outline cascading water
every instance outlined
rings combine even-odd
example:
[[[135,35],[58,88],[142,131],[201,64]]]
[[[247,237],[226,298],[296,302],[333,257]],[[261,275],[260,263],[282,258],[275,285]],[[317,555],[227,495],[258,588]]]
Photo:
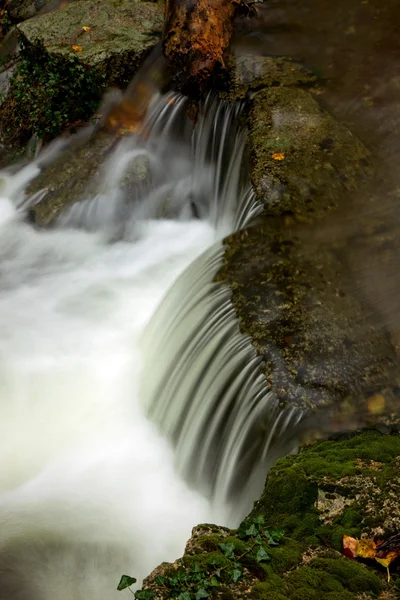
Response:
[[[47,161],[43,156],[14,174],[3,173],[0,206],[0,389],[0,600],[108,599],[119,595],[115,587],[122,572],[133,573],[139,580],[161,561],[172,560],[181,554],[192,526],[203,520],[231,524],[226,495],[242,481],[249,483],[248,466],[264,461],[268,442],[254,450],[254,428],[270,422],[268,437],[280,419],[277,407],[265,393],[257,359],[248,340],[239,335],[226,288],[211,282],[222,256],[221,236],[243,225],[260,210],[249,189],[241,167],[245,137],[238,125],[238,108],[209,100],[193,134],[183,111],[184,99],[174,94],[154,96],[142,136],[131,135],[121,139],[104,164],[97,191],[59,217],[52,230],[36,230],[24,220],[23,208],[42,197],[45,190],[28,199],[22,192]],[[235,499],[236,517],[247,509],[238,493]],[[175,454],[152,421],[159,425],[175,446]],[[191,262],[191,266],[160,304],[167,290]],[[147,171],[145,179],[131,176],[139,166]],[[189,484],[199,489],[201,494],[187,487],[188,466],[193,469]],[[46,155],[62,150],[60,143]],[[176,463],[185,477],[176,474]]]

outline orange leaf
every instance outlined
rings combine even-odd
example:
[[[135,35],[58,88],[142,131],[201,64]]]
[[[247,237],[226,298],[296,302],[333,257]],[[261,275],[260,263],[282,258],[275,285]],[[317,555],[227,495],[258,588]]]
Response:
[[[75,52],[81,52],[83,51],[83,47],[78,45],[73,45],[72,48]]]
[[[357,556],[361,558],[374,559],[376,552],[376,544],[373,540],[369,539],[360,539],[358,545],[357,552]]]
[[[85,32],[89,32],[91,29],[91,27],[85,26],[82,27],[82,28]]]
[[[272,158],[275,160],[276,160],[280,161],[285,159],[285,154],[282,152],[278,153],[276,153],[272,154]]]
[[[343,553],[349,558],[353,558],[353,559],[357,557],[357,553],[358,545],[359,541],[358,540],[347,535],[343,535]]]

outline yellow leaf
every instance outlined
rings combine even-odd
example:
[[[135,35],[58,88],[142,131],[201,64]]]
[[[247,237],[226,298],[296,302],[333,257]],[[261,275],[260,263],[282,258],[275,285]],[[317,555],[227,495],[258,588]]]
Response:
[[[364,558],[374,559],[376,552],[376,544],[373,540],[367,539],[361,539],[358,543],[357,553],[357,557]]]
[[[388,582],[390,582],[391,578],[389,567],[391,561],[386,558],[375,558],[375,560],[387,569],[387,574]]]
[[[91,29],[91,27],[87,26],[83,26],[82,28],[85,32],[89,32]]]
[[[75,52],[81,52],[83,51],[83,47],[78,45],[73,45],[72,48]]]
[[[280,153],[276,153],[272,154],[272,158],[275,160],[281,161],[284,160],[285,156],[286,155],[282,152]]]

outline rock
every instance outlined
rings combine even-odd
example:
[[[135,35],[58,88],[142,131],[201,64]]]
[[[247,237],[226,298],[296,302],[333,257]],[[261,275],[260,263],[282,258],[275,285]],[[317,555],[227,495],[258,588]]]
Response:
[[[308,87],[316,83],[316,77],[312,72],[305,68],[302,64],[287,57],[261,56],[253,54],[244,54],[236,57],[228,56],[226,60],[227,74],[228,80],[225,92],[221,92],[221,97],[230,101],[239,100],[251,96],[251,93],[267,87],[290,87],[295,86]]]
[[[74,144],[56,160],[44,169],[42,173],[32,182],[27,191],[28,195],[33,195],[45,189],[44,198],[30,209],[30,218],[37,225],[42,226],[49,225],[65,210],[73,204],[104,193],[105,182],[102,168],[117,144],[122,141],[120,136],[116,136],[104,131],[100,131],[80,144]],[[147,157],[139,155],[134,159],[119,183],[121,189],[129,198],[132,194],[132,190],[141,185],[145,186],[149,176],[149,166]]]
[[[392,583],[387,582],[385,569],[376,563],[365,564],[345,558],[340,552],[344,534],[366,538],[377,533],[382,539],[399,530],[399,498],[400,484],[398,467],[400,458],[400,434],[382,435],[374,430],[306,446],[298,455],[279,460],[269,473],[263,495],[237,531],[210,525],[201,525],[194,528],[183,557],[172,564],[164,563],[144,580],[143,589],[153,592],[156,599],[165,600],[186,593],[182,598],[202,597],[199,590],[204,589],[210,599],[234,600],[247,598],[265,600],[358,600],[378,595],[382,599],[397,599],[400,582],[400,574],[395,562],[391,567]],[[322,497],[337,501],[334,513],[321,501]]]
[[[49,0],[6,0],[6,4],[7,12],[10,18],[14,22],[20,22],[31,18],[49,2]]]
[[[108,85],[127,85],[141,63],[160,38],[163,24],[163,6],[161,2],[133,0],[79,0],[56,12],[40,15],[18,26],[24,43],[29,45],[42,44],[48,54],[66,57],[74,53],[84,67],[95,69],[100,73]],[[83,27],[91,28],[86,32]]]
[[[373,171],[370,154],[359,140],[321,108],[315,99],[304,90],[291,87],[268,87],[255,94],[250,112],[249,125],[250,134],[249,139],[251,159],[251,179],[257,196],[263,203],[267,214],[282,214],[286,213],[309,217],[320,216],[338,206],[348,192],[353,191],[370,177]]]
[[[224,263],[216,278],[228,284],[232,291],[232,301],[239,319],[241,331],[251,336],[253,345],[265,361],[264,371],[268,388],[278,397],[282,406],[296,406],[308,409],[329,404],[335,405],[347,398],[360,396],[367,398],[379,392],[383,393],[388,404],[398,401],[397,386],[400,382],[398,359],[387,334],[375,325],[368,310],[357,296],[354,284],[334,247],[318,247],[304,241],[308,237],[306,232],[300,239],[297,227],[292,228],[285,225],[285,220],[266,217],[263,224],[232,235],[225,240],[226,247]]]

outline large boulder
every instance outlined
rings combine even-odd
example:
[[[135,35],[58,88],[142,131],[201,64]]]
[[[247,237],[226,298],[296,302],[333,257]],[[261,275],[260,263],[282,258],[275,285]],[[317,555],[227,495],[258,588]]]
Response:
[[[79,0],[62,9],[48,14],[44,14],[19,25],[19,29],[24,45],[42,45],[48,54],[65,57],[75,54],[82,65],[88,68],[95,69],[101,74],[108,85],[126,85],[149,52],[160,39],[163,22],[163,6],[161,2],[134,0]]]
[[[266,384],[279,400],[282,406],[296,406],[305,409],[337,404],[350,397],[355,401],[356,396],[367,398],[383,393],[388,404],[398,403],[400,378],[399,361],[387,332],[375,321],[368,308],[359,296],[357,286],[344,259],[334,245],[320,246],[312,242],[313,226],[304,230],[285,224],[285,219],[267,216],[262,224],[234,234],[225,240],[226,248],[223,265],[216,278],[228,284],[232,291],[232,301],[239,319],[241,331],[251,337],[253,345],[263,359]]]
[[[194,528],[183,557],[172,564],[163,563],[144,581],[142,598],[193,600],[191,598],[285,600],[359,600],[378,596],[382,599],[393,600],[400,597],[400,575],[397,561],[391,565],[392,580],[388,583],[385,569],[373,560],[366,564],[346,558],[341,554],[343,535],[386,538],[400,530],[399,502],[400,484],[399,474],[400,444],[399,432],[383,435],[375,431],[366,431],[360,434],[318,443],[305,447],[298,455],[279,460],[269,473],[263,494],[251,513],[236,531],[212,525],[200,525]]]

